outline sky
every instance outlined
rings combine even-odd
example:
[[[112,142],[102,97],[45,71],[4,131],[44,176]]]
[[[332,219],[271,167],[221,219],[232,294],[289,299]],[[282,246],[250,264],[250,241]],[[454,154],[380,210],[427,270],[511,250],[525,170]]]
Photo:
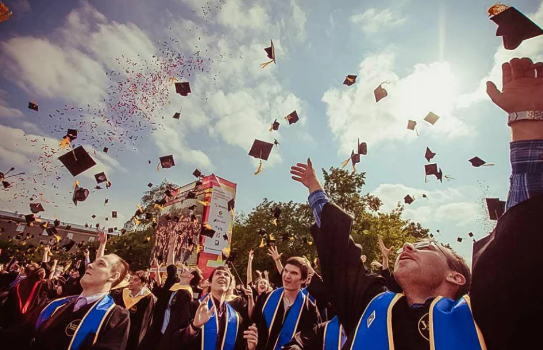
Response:
[[[506,200],[510,171],[508,146],[510,138],[505,114],[487,98],[484,88],[488,79],[501,86],[500,64],[512,58],[526,56],[543,61],[543,36],[526,41],[513,51],[504,51],[501,38],[495,36],[496,26],[485,14],[490,2],[478,0],[441,1],[417,0],[382,1],[238,0],[178,0],[56,1],[4,0],[14,15],[0,25],[0,172],[13,167],[27,175],[15,178],[13,187],[0,192],[0,209],[28,214],[31,196],[45,204],[43,216],[81,224],[98,222],[107,227],[120,226],[131,217],[149,183],[157,184],[166,179],[181,186],[194,180],[192,172],[197,167],[205,174],[215,174],[238,184],[236,210],[247,213],[263,200],[306,202],[308,192],[289,177],[290,166],[310,157],[317,170],[340,166],[361,140],[368,143],[368,152],[356,169],[367,174],[364,191],[378,196],[384,202],[381,211],[391,211],[408,194],[416,197],[412,205],[405,205],[404,218],[419,222],[469,260],[471,253],[470,231],[478,240],[490,232],[496,224],[488,219],[484,199],[491,196]],[[74,145],[83,145],[98,164],[74,179],[57,159],[64,151],[57,146],[69,127],[80,130]],[[259,162],[247,154],[255,139],[278,143],[259,175],[253,175]],[[543,27],[543,0],[520,0],[512,5]],[[424,171],[426,146],[436,153],[434,160],[451,179],[440,182],[431,176],[425,183]],[[88,199],[75,207],[70,201],[74,180],[92,191]],[[192,93],[185,97],[176,94],[168,78],[190,82]],[[104,170],[113,187],[95,191],[94,174]],[[177,166],[157,172],[158,157],[173,154]],[[275,44],[277,62],[261,69],[271,39]],[[376,104],[372,91],[383,82],[389,96]],[[476,156],[496,166],[473,168],[467,160]],[[301,121],[289,126],[284,117],[296,109]],[[433,126],[422,120],[431,110],[441,118]],[[341,85],[347,73],[359,76],[353,86]],[[269,126],[276,118],[281,124],[279,130],[269,133]],[[417,133],[406,128],[409,119],[417,121]],[[39,103],[38,113],[27,108],[30,100]],[[118,219],[104,220],[114,210],[119,211]],[[176,111],[182,113],[179,120],[171,118]],[[461,244],[455,238],[466,237]]]

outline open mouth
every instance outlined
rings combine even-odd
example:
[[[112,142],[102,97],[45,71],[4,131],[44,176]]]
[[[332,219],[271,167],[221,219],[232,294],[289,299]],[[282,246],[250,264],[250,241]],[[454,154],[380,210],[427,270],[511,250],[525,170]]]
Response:
[[[405,253],[402,253],[400,256],[399,260],[401,261],[404,260],[414,260],[411,256]]]

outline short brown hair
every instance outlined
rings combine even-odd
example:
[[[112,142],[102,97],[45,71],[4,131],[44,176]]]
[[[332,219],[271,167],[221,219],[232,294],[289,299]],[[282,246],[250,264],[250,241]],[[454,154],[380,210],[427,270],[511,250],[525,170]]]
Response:
[[[469,267],[465,261],[463,257],[462,257],[453,250],[446,247],[442,250],[446,250],[453,256],[446,260],[449,268],[454,271],[463,275],[466,281],[464,285],[460,286],[456,293],[454,297],[456,300],[469,293],[471,282],[471,271]],[[455,262],[454,264],[450,261],[452,260]]]
[[[149,275],[146,271],[140,270],[138,270],[132,275],[138,277],[143,284],[148,285],[150,280]]]
[[[215,272],[220,270],[225,271],[229,274],[230,280],[229,286],[233,279],[233,276],[230,271],[226,266],[219,266],[213,270],[208,279],[211,283],[212,281],[212,279],[215,273]]]
[[[301,273],[302,280],[306,280],[308,277],[310,269],[310,267],[307,260],[301,257],[292,257],[286,260],[285,266],[290,264],[291,265],[298,267],[300,269]]]
[[[114,257],[118,260],[112,264],[112,272],[119,272],[120,274],[118,278],[112,283],[112,288],[116,286],[123,281],[127,274],[129,270],[129,266],[127,262],[115,254],[109,254],[109,255]]]

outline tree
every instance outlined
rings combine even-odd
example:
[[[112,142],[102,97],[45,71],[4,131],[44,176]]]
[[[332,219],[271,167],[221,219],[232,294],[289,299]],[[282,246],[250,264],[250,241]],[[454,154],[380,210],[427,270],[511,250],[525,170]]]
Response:
[[[368,263],[375,259],[379,259],[378,239],[380,235],[386,245],[399,248],[406,242],[413,242],[419,239],[428,237],[428,230],[417,223],[402,219],[403,206],[398,203],[397,207],[389,213],[378,212],[383,202],[377,197],[369,194],[363,194],[362,190],[365,183],[365,173],[350,172],[342,169],[332,167],[327,171],[323,169],[324,181],[324,188],[331,201],[343,209],[353,217],[352,235],[354,240],[363,247],[363,254],[367,256]],[[271,202],[265,199],[262,203],[255,207],[249,215],[241,214],[237,215],[234,222],[232,251],[238,253],[235,264],[240,274],[245,274],[249,250],[254,249],[255,253],[253,264],[253,270],[264,270],[275,271],[274,261],[266,255],[267,249],[259,247],[261,243],[261,238],[258,232],[262,228],[275,236],[278,249],[284,258],[292,256],[306,256],[311,262],[316,256],[316,250],[310,243],[312,242],[309,230],[314,220],[309,204]],[[273,224],[272,211],[277,205],[283,210],[276,228]],[[283,235],[288,239],[282,240]]]

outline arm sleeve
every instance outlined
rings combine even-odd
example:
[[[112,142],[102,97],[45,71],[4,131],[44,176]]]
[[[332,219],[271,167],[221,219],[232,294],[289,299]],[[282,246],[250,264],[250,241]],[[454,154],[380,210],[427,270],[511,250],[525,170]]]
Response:
[[[381,276],[386,280],[386,285],[389,290],[396,293],[401,293],[402,289],[398,284],[394,277],[392,272],[388,269],[382,269],[381,267],[380,272]]]
[[[291,350],[314,349],[323,349],[323,343],[324,327],[327,323],[323,323],[313,327],[310,329],[305,329],[295,335],[292,340],[283,346],[282,350]]]
[[[510,158],[512,169],[512,174],[510,178],[510,188],[507,203],[507,210],[516,205],[530,198],[543,194],[543,156],[543,140],[533,140],[529,141],[521,141],[511,142],[510,147]]]
[[[315,220],[317,226],[321,228],[321,213],[325,204],[328,203],[328,199],[324,191],[320,190],[318,190],[311,193],[308,199],[310,207],[311,207]]]
[[[350,235],[352,219],[349,215],[333,204],[327,203],[323,208],[321,215],[321,225],[320,230],[315,224],[311,231],[315,241],[321,266],[322,275],[326,291],[332,303],[335,307],[339,318],[348,334],[356,325],[367,305],[375,295],[385,291],[385,280],[381,277],[374,274],[368,274],[361,260],[362,247],[354,242]]]
[[[105,328],[101,331],[96,343],[90,348],[93,350],[121,350],[126,348],[130,326],[129,311],[118,306],[116,306]]]
[[[264,318],[263,313],[263,306],[269,295],[269,293],[263,293],[258,299],[254,308],[252,320],[251,322],[256,324],[258,331],[258,339],[257,350],[265,349],[268,339],[268,327]]]

